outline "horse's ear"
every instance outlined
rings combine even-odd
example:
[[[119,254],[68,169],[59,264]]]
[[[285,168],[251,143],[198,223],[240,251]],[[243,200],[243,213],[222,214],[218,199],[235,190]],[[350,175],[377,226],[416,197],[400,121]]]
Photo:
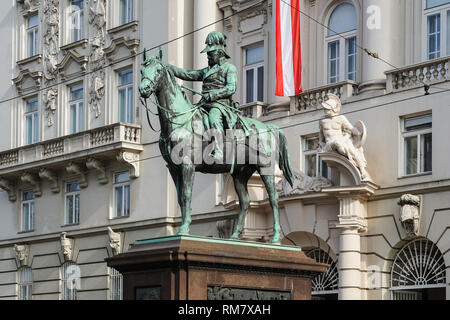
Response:
[[[143,62],[145,63],[147,60],[147,54],[146,53],[147,49],[145,47],[143,54]]]
[[[159,51],[158,58],[161,62],[163,58],[163,50],[160,46]]]

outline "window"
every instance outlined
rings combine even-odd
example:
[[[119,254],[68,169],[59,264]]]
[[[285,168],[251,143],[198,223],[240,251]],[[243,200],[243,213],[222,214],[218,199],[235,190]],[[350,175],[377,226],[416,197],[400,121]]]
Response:
[[[31,57],[37,55],[39,50],[39,19],[38,15],[34,15],[27,18],[27,57]]]
[[[121,25],[126,24],[134,20],[134,0],[120,0],[120,23]]]
[[[134,70],[130,69],[119,73],[119,84],[118,88],[119,100],[119,118],[120,122],[132,123],[134,122],[133,111],[134,107],[133,80],[133,71]]]
[[[432,114],[421,116],[416,117],[404,118],[402,122],[404,158],[404,175],[410,175],[429,172],[432,172]]]
[[[80,209],[80,185],[77,183],[68,183],[66,186],[66,206],[65,221],[65,225],[71,225],[79,223]]]
[[[316,262],[328,264],[329,266],[326,273],[323,273],[313,278],[312,283],[312,300],[338,300],[338,294],[339,274],[337,266],[337,261],[334,261],[328,253],[323,250],[319,248],[314,248],[306,253],[307,257],[314,259]]]
[[[25,124],[26,131],[25,134],[25,141],[27,145],[33,144],[38,142],[39,119],[38,104],[38,98],[33,98],[26,101]]]
[[[62,300],[77,300],[77,290],[81,289],[80,288],[81,274],[80,267],[73,262],[69,261],[62,265]]]
[[[322,176],[326,178],[328,177],[328,167],[326,163],[319,160],[318,154],[319,142],[319,135],[313,135],[315,136],[305,137],[303,140],[304,167],[304,171],[307,176],[311,177],[315,177]]]
[[[328,83],[334,83],[345,80],[357,81],[357,39],[356,35],[357,25],[357,20],[355,7],[351,3],[344,2],[335,8],[329,19],[328,28],[328,33],[326,38],[327,46]]]
[[[123,300],[123,276],[117,270],[113,268],[109,268],[110,274],[110,300]]]
[[[24,192],[23,194],[22,207],[22,215],[21,228],[23,232],[32,231],[34,230],[35,205],[35,196],[33,192]]]
[[[450,1],[446,0],[426,0],[425,16],[424,20],[426,24],[425,31],[426,29],[426,55],[427,59],[436,59],[450,54]]]
[[[71,42],[75,42],[84,39],[84,0],[71,0],[70,17],[70,38]]]
[[[114,181],[114,217],[128,217],[130,214],[130,176],[128,172],[119,173],[115,174]]]
[[[444,258],[442,253],[434,243],[427,239],[420,238],[411,241],[402,248],[397,254],[392,265],[391,274],[391,284],[390,288],[393,300],[445,300],[446,292],[446,268]]]
[[[264,100],[264,46],[260,45],[255,47],[249,48],[245,50],[244,84],[245,85],[244,92],[245,95],[244,100],[247,103],[258,101],[263,102]]]
[[[18,270],[18,299],[21,300],[32,300],[32,269],[28,267],[23,267]]]
[[[84,93],[83,84],[79,84],[71,87],[70,90],[70,133],[72,134],[80,132],[84,130],[84,112],[83,108],[84,104],[83,100],[84,98]]]

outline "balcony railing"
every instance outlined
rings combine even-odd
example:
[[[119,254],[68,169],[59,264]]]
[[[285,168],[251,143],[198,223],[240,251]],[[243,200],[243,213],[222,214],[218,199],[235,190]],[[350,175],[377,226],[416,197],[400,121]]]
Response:
[[[257,119],[266,114],[266,110],[267,106],[265,103],[256,101],[258,102],[249,103],[244,105],[239,106],[239,108],[242,112],[242,116]]]
[[[139,177],[139,155],[143,149],[141,142],[141,127],[137,125],[118,123],[83,132],[7,151],[0,153],[0,187],[14,185],[14,181],[20,180],[25,181],[24,177],[31,174],[36,180],[38,176],[46,178],[56,176],[58,172],[66,170],[72,172],[84,167],[96,169],[99,173],[104,175],[104,168],[101,161],[108,160],[119,161],[129,165],[131,172],[131,177]],[[106,181],[103,177],[102,181]]]
[[[342,82],[336,83],[328,85],[307,90],[295,97],[295,112],[300,112],[321,108],[321,105],[326,99],[327,94],[332,93],[340,97],[343,102],[348,98],[353,96],[358,93],[358,83],[351,81],[344,81]]]
[[[444,57],[444,58],[432,60],[417,64],[385,72],[387,79],[387,93],[395,92],[417,88],[422,86],[427,85],[448,81],[448,70],[450,57]]]

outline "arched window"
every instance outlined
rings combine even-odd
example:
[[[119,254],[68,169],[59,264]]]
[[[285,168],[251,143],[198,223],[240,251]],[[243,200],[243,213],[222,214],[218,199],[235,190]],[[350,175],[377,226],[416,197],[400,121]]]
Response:
[[[357,69],[357,38],[356,34],[357,30],[357,21],[356,10],[353,4],[345,2],[336,7],[329,18],[327,35],[326,39],[327,45],[327,51],[328,73],[327,79],[328,83],[334,83],[345,80],[351,80],[356,81]]]
[[[394,300],[434,300],[445,299],[446,275],[446,269],[443,255],[434,243],[426,239],[417,239],[410,242],[400,250],[394,260],[391,272],[391,284],[392,296]]]
[[[307,252],[308,257],[316,260],[316,262],[328,264],[330,265],[326,273],[322,273],[314,278],[312,281],[312,298],[316,300],[333,300],[338,298],[338,284],[339,276],[336,264],[333,260],[328,253],[318,248],[312,250]]]
[[[79,266],[73,262],[69,261],[62,265],[61,274],[61,278],[62,300],[77,300],[77,292],[81,287],[81,274]]]
[[[33,282],[32,277],[32,269],[29,267],[23,267],[18,270],[18,299],[21,300],[32,300],[32,286]]]
[[[123,277],[121,273],[115,269],[113,268],[109,268],[110,280],[110,300],[123,300]]]

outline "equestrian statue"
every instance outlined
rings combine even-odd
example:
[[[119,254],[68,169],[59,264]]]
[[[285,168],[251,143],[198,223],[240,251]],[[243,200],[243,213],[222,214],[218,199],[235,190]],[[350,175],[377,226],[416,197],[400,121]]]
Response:
[[[286,137],[280,128],[274,125],[266,124],[251,118],[244,118],[231,96],[236,92],[237,80],[237,71],[235,66],[228,61],[230,57],[227,52],[227,38],[222,33],[215,31],[206,36],[206,47],[202,52],[208,55],[208,67],[198,70],[185,70],[163,62],[161,50],[159,56],[148,56],[144,50],[143,58],[142,78],[139,88],[142,101],[147,110],[147,114],[150,125],[149,110],[146,100],[154,98],[153,102],[157,107],[161,130],[159,145],[160,150],[175,184],[182,217],[182,223],[177,235],[186,235],[190,233],[191,215],[191,201],[195,172],[210,174],[231,174],[239,200],[240,212],[231,237],[233,239],[240,239],[243,229],[250,202],[247,183],[255,172],[259,172],[268,193],[274,221],[272,243],[279,244],[281,239],[278,205],[278,195],[275,182],[275,166],[277,163],[289,184],[293,185],[293,176],[290,164]],[[203,81],[202,93],[198,93],[191,89],[177,84],[176,78],[188,81]],[[191,104],[183,89],[202,95],[198,104]]]

